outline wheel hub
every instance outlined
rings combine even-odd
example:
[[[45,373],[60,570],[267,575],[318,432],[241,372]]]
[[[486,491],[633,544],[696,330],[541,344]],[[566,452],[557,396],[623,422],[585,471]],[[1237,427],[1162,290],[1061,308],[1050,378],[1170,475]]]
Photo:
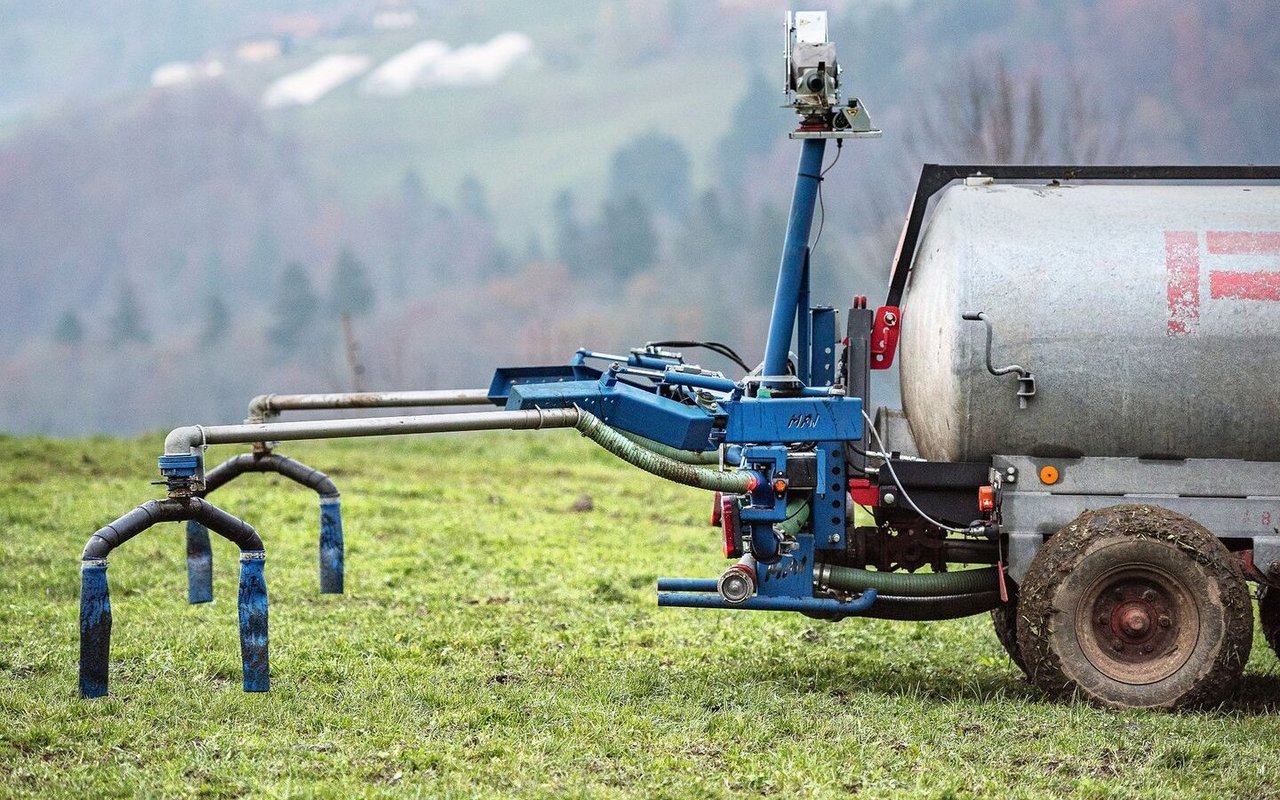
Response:
[[[1112,679],[1131,684],[1154,683],[1174,673],[1187,659],[1198,636],[1199,625],[1192,596],[1174,577],[1151,565],[1129,565],[1101,575],[1082,596],[1083,614],[1077,616],[1076,633],[1083,653],[1095,667]]]

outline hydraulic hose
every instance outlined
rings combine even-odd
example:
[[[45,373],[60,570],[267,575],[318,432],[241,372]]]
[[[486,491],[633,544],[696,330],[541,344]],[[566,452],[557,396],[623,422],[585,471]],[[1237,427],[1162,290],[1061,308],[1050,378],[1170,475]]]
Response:
[[[579,409],[579,417],[574,427],[583,435],[629,464],[659,477],[696,488],[738,494],[750,491],[761,479],[756,473],[746,470],[723,472],[685,463],[646,449],[630,440],[589,412]]]
[[[998,574],[996,567],[962,571],[918,574],[880,572],[820,563],[815,569],[815,579],[818,584],[842,591],[861,591],[873,587],[884,597],[930,597],[977,594],[997,590]]]

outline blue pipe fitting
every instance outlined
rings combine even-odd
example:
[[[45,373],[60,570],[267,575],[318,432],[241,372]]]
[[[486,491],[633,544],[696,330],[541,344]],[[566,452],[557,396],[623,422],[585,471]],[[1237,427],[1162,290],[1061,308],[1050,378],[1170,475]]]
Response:
[[[80,652],[79,667],[79,686],[81,698],[102,697],[108,695],[109,657],[112,619],[107,576],[107,559],[84,559],[81,566]]]
[[[192,454],[193,455],[163,455],[158,458],[158,466],[163,477],[170,478],[191,477],[198,472],[200,465],[200,456]]]
[[[212,601],[212,561],[211,542],[207,528],[196,520],[187,520],[186,531],[188,590],[188,600],[189,604],[207,603]]]
[[[341,594],[344,590],[344,546],[340,499],[338,494],[320,496],[320,527],[319,550],[320,588],[321,593],[332,594]]]
[[[782,542],[778,534],[773,529],[772,524],[755,524],[751,526],[750,543],[750,552],[757,562],[764,564],[776,563],[781,557]]]
[[[265,551],[241,551],[238,602],[239,624],[243,671],[243,688],[245,692],[267,692],[270,688],[268,642],[268,599],[264,571]]]

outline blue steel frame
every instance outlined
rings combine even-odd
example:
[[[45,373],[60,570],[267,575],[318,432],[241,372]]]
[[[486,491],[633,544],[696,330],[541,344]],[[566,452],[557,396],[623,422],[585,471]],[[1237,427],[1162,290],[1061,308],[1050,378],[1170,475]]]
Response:
[[[734,605],[719,597],[716,579],[659,579],[658,605],[749,610],[783,610],[842,615],[862,614],[875,602],[874,590],[855,598],[817,597],[814,593],[814,567],[818,553],[845,548],[847,489],[845,443],[859,441],[863,434],[862,398],[830,394],[837,379],[836,314],[832,307],[810,307],[810,232],[821,179],[825,138],[803,140],[773,304],[759,392],[751,397],[742,383],[686,369],[677,355],[635,351],[624,357],[579,350],[569,366],[499,369],[491,386],[490,399],[511,409],[583,407],[615,427],[682,450],[707,451],[723,446],[741,445],[741,465],[769,478],[739,500],[738,520],[756,566],[756,594]],[[810,518],[800,531],[784,536],[775,526],[787,521],[787,456],[797,446],[813,452],[815,480],[809,492]],[[610,360],[615,363],[602,373],[584,365],[588,358]],[[794,336],[798,353],[795,378],[788,376],[788,359]]]

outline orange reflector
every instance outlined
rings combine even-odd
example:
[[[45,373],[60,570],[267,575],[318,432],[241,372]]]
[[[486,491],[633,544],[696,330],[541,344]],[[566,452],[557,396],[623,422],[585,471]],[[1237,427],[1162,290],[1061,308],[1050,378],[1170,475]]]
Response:
[[[995,492],[993,486],[987,485],[979,488],[978,493],[978,507],[980,512],[990,512],[995,510]]]
[[[1059,472],[1055,466],[1047,465],[1040,468],[1039,473],[1039,478],[1044,485],[1052,485],[1058,482],[1059,478]]]
[[[788,484],[785,478],[778,478],[773,483],[773,488],[775,492],[780,494],[786,491]]]

